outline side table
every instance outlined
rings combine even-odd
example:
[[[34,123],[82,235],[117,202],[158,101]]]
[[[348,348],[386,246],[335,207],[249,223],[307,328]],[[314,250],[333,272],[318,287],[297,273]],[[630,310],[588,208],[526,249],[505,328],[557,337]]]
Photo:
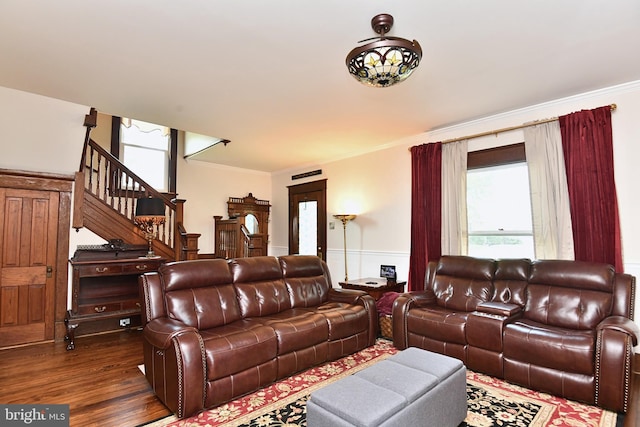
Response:
[[[365,278],[359,279],[349,280],[345,282],[339,282],[339,284],[342,288],[347,289],[364,290],[377,301],[385,292],[395,292],[402,293],[406,284],[406,281],[389,281],[385,278]]]

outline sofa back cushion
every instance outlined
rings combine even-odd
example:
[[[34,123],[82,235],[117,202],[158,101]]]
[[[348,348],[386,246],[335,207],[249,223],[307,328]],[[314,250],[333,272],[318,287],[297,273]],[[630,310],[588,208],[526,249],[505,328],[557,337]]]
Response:
[[[492,297],[492,301],[496,302],[516,304],[524,308],[526,301],[526,295],[527,283],[532,262],[528,259],[501,259],[496,261],[496,269],[494,275],[494,293]]]
[[[290,308],[291,304],[289,294],[283,278],[281,267],[277,258],[269,256],[238,258],[230,261],[230,267],[241,313],[243,317],[258,317],[277,313]]]
[[[240,318],[240,310],[238,305],[235,291],[233,287],[231,274],[226,260],[217,259],[215,260],[199,260],[168,263],[159,268],[158,273],[164,286],[165,300],[168,317],[179,320],[188,325],[200,329],[205,329],[227,324]]]
[[[435,294],[438,305],[451,310],[469,312],[474,311],[479,303],[489,301],[493,294],[493,286],[492,281],[495,269],[495,261],[463,256],[443,256],[439,261],[431,283],[427,284]]]
[[[525,308],[524,317],[540,323],[560,327],[579,330],[585,330],[594,329],[600,321],[611,314],[613,301],[612,295],[615,272],[610,265],[575,261],[552,260],[535,261],[532,265],[527,292],[527,302]]]
[[[329,274],[322,261],[318,256],[297,255],[278,257],[279,259],[285,282],[289,292],[292,307],[311,307],[318,306],[327,301],[329,290],[331,286]]]

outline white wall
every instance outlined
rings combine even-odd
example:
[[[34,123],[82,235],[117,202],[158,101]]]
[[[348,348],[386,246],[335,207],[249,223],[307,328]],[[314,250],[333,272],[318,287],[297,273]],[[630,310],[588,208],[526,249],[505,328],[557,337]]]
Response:
[[[2,149],[0,157],[0,168],[18,170],[44,172],[71,175],[78,169],[85,135],[84,118],[89,111],[88,107],[16,90],[0,87],[0,145]]]
[[[359,209],[358,216],[347,228],[349,278],[378,276],[380,264],[394,264],[398,266],[398,279],[407,278],[410,244],[410,177],[411,159],[408,149],[414,145],[439,141],[512,126],[615,103],[618,108],[612,115],[616,180],[623,244],[625,271],[640,278],[640,223],[637,219],[640,203],[637,193],[635,172],[640,158],[640,127],[637,119],[640,115],[640,80],[626,84],[534,106],[417,135],[390,143],[386,149],[331,162],[283,172],[273,175],[273,199],[274,211],[272,240],[275,253],[286,253],[288,237],[286,204],[288,196],[286,185],[292,185],[291,175],[315,169],[323,169],[322,179],[327,179],[327,196],[328,214],[343,213],[345,200],[353,201]],[[344,277],[344,261],[342,251],[342,227],[338,222],[334,230],[328,230],[327,260],[335,284]],[[474,150],[524,141],[521,130],[476,139],[469,141],[469,150]],[[636,308],[640,306],[637,295]],[[318,179],[314,177],[305,181]]]
[[[228,218],[228,209],[227,202],[230,197],[245,197],[251,192],[255,198],[266,200],[271,200],[271,179],[269,173],[229,167],[193,160],[185,160],[179,155],[177,180],[178,186],[178,198],[187,200],[184,206],[185,215],[184,219],[185,227],[188,232],[200,233],[199,243],[200,253],[214,253],[214,214]],[[224,150],[224,146],[217,146],[212,149],[219,149]]]

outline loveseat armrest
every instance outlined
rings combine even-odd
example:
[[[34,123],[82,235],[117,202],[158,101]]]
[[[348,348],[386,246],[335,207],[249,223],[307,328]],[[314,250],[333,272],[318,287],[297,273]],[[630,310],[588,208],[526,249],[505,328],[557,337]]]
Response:
[[[437,304],[437,299],[433,291],[429,290],[423,291],[412,291],[400,294],[398,298],[394,302],[394,307],[399,298],[403,296],[403,301],[397,304],[408,304],[408,307],[424,307],[432,305]]]
[[[521,313],[522,309],[519,305],[515,304],[498,302],[482,302],[477,305],[477,311],[488,314],[496,315],[500,316],[511,317]]]
[[[436,299],[435,294],[431,291],[412,291],[400,294],[394,301],[392,309],[392,331],[394,346],[400,350],[406,349],[408,345],[407,326],[407,317],[410,309],[415,308],[423,307],[436,304]]]
[[[374,298],[365,291],[339,288],[330,288],[328,295],[328,302],[336,302],[362,306],[366,309],[369,324],[368,333],[368,345],[370,346],[374,345],[378,334],[379,323],[377,310]]]
[[[621,316],[609,316],[599,323],[596,329],[597,329],[598,333],[605,329],[610,330],[621,332],[630,336],[634,348],[640,340],[640,330],[636,324],[631,320],[625,317]]]
[[[358,300],[362,297],[368,295],[367,292],[360,290],[347,289],[337,288],[330,288],[328,295],[328,302],[337,302],[353,304],[358,304]]]
[[[143,346],[145,370],[145,376],[159,399],[180,419],[194,414],[204,409],[206,376],[206,360],[203,340],[198,330],[179,321],[166,318],[156,318],[145,325],[143,329],[144,342]]]
[[[634,357],[634,347],[638,344],[639,332],[637,325],[628,318],[621,316],[610,316],[601,321],[596,328],[597,333],[595,358],[596,364],[596,405],[618,412],[627,412],[630,396],[630,389],[632,378],[632,361]]]

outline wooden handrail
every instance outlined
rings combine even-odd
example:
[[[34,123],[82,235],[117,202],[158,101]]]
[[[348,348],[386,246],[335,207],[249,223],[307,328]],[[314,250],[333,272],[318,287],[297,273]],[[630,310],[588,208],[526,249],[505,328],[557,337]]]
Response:
[[[157,239],[175,251],[176,259],[180,259],[180,251],[179,236],[176,232],[178,226],[183,220],[182,215],[176,215],[183,212],[177,209],[177,203],[166,195],[159,192],[136,174],[125,166],[113,155],[89,138],[83,150],[83,156],[81,163],[80,172],[84,172],[84,191],[89,192],[116,211],[133,222],[135,215],[135,204],[137,199],[144,197],[152,197],[164,200],[166,223],[156,226]]]

